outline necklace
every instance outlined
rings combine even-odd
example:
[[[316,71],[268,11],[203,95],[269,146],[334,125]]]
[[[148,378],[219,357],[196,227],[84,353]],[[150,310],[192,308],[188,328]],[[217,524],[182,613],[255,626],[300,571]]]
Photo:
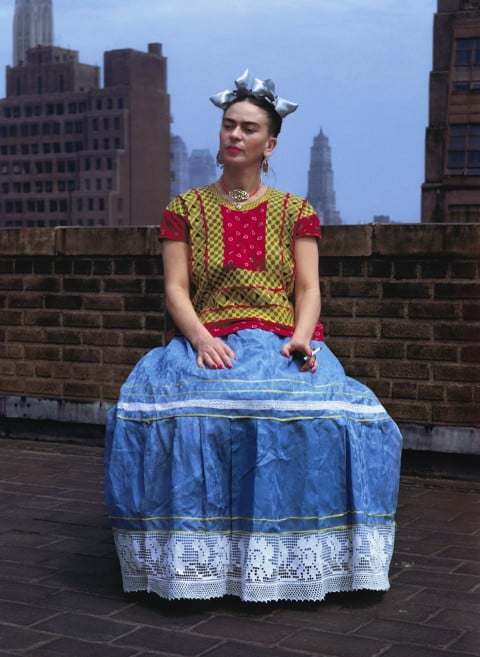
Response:
[[[232,190],[228,190],[224,183],[221,177],[219,181],[223,190],[229,197],[234,203],[236,208],[240,209],[240,204],[246,201],[258,192],[262,185],[262,181],[260,180],[258,185],[250,192],[247,191],[240,188],[236,188]]]

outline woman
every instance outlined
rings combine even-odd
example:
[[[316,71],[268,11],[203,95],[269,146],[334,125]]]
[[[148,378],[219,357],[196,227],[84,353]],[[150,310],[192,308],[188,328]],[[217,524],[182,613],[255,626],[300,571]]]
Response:
[[[167,345],[153,350],[138,363],[122,388],[119,401],[108,417],[106,448],[106,499],[126,591],[147,590],[167,598],[208,598],[231,594],[250,601],[291,600],[321,600],[328,592],[361,589],[386,590],[394,537],[394,514],[397,498],[401,444],[400,431],[368,388],[345,376],[342,366],[323,342],[318,273],[319,218],[304,199],[267,187],[260,177],[277,142],[283,118],[297,106],[275,95],[273,81],[255,80],[250,89],[247,70],[236,82],[236,91],[224,91],[210,99],[223,110],[218,159],[224,170],[216,183],[178,195],[166,209],[161,226],[166,302],[174,326]]]

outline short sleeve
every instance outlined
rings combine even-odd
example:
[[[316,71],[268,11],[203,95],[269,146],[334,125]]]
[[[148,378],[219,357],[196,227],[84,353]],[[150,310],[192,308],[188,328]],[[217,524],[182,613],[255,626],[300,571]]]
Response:
[[[300,217],[296,223],[295,228],[295,237],[313,237],[321,239],[320,220],[316,213],[312,212],[312,213]]]
[[[185,242],[188,243],[189,239],[189,226],[184,216],[181,215],[167,208],[165,211],[161,221],[159,233],[159,238]]]

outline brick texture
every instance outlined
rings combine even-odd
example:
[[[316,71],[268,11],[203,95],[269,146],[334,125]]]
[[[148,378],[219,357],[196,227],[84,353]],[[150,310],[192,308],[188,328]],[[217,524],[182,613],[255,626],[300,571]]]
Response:
[[[480,368],[480,226],[423,225],[325,227],[321,247],[320,270],[326,340],[348,372],[371,387],[398,421],[430,425],[479,426]],[[157,239],[157,226],[119,229],[33,229],[26,231],[4,231],[0,236],[0,394],[76,400],[113,402],[129,369],[148,350],[163,343],[163,310],[164,304],[161,248]]]

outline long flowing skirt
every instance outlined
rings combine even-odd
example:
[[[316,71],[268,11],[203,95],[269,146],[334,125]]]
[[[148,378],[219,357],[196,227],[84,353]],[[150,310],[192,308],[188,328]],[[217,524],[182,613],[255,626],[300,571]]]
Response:
[[[285,339],[265,331],[249,328],[225,338],[238,356],[232,369],[216,370],[198,368],[192,346],[182,338],[175,338],[166,346],[152,350],[138,363],[123,386],[117,404],[109,414],[106,433],[105,468],[106,505],[112,525],[125,591],[150,590],[165,598],[210,598],[230,594],[249,601],[292,600],[321,600],[327,593],[360,589],[387,590],[389,566],[393,550],[402,438],[396,425],[370,390],[345,374],[342,366],[325,344],[319,342],[318,372],[300,373],[300,365],[278,353]]]

